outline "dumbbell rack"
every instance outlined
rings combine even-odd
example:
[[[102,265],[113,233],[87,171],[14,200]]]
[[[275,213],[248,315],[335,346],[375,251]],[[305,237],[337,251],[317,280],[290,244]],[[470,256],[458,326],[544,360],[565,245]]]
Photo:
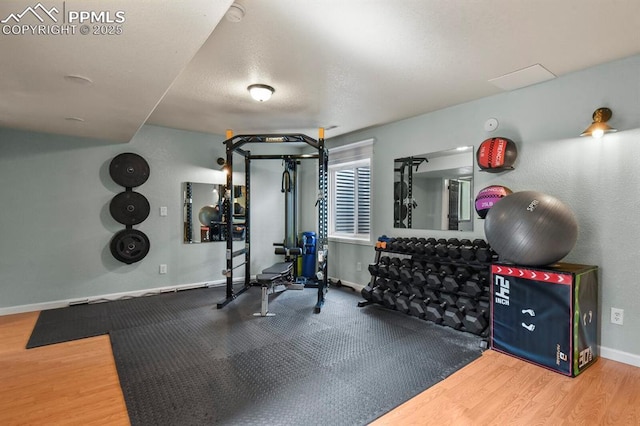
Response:
[[[365,300],[357,304],[361,307],[376,304],[431,322],[485,337],[489,336],[490,304],[489,288],[491,263],[497,261],[497,255],[483,239],[470,240],[423,238],[410,238],[387,238],[377,243],[375,250],[375,260],[369,267],[371,278],[370,282],[361,292]]]

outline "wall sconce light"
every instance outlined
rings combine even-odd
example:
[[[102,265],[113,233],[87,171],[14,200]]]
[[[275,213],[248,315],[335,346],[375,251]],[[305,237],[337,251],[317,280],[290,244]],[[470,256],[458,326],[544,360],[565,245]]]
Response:
[[[218,157],[216,161],[216,163],[221,167],[218,169],[228,175],[229,169],[226,164],[226,160],[224,158],[220,157]]]
[[[275,91],[273,87],[267,85],[261,84],[254,84],[247,87],[253,99],[257,101],[262,102],[269,100]]]
[[[595,138],[601,138],[605,133],[616,132],[618,129],[613,128],[606,123],[612,117],[612,113],[611,109],[604,107],[595,110],[592,117],[593,121],[592,124],[579,136],[591,136]]]

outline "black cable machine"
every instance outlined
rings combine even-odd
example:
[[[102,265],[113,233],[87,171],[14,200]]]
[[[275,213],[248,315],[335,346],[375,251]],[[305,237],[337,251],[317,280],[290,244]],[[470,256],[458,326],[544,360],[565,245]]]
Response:
[[[228,238],[226,242],[226,268],[223,272],[226,277],[226,298],[217,304],[219,310],[251,287],[250,278],[250,240],[251,234],[250,217],[251,199],[250,170],[251,160],[274,159],[288,161],[294,161],[306,159],[317,159],[319,175],[318,184],[318,196],[316,204],[318,211],[318,232],[317,245],[318,271],[316,275],[318,282],[318,296],[314,311],[319,314],[324,303],[328,285],[327,263],[328,253],[328,183],[327,179],[328,167],[328,153],[324,145],[324,129],[320,128],[318,141],[303,134],[233,135],[231,131],[227,131],[225,143],[226,149],[226,163],[227,171],[226,192],[233,191],[233,154],[237,153],[244,157],[245,165],[245,185],[246,195],[245,218],[245,247],[233,252],[233,240]],[[245,144],[254,143],[301,143],[305,143],[317,150],[317,154],[283,155],[251,155],[250,151],[242,148]],[[245,265],[244,286],[236,291],[233,287],[233,269]],[[232,218],[232,203],[224,203],[224,217]],[[233,220],[226,220],[227,235],[232,235],[234,225]],[[239,256],[244,256],[244,261],[234,267],[233,260]]]

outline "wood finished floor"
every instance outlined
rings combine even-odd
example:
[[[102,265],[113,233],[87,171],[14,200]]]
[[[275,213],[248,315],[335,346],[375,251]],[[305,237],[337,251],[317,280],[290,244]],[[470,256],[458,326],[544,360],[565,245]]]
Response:
[[[601,358],[577,378],[569,378],[493,351],[486,351],[482,357],[374,422],[374,426],[397,425],[640,425],[640,368]],[[24,349],[38,315],[34,312],[0,317],[0,425],[128,425],[129,421],[117,374],[108,336],[100,336],[28,350]]]

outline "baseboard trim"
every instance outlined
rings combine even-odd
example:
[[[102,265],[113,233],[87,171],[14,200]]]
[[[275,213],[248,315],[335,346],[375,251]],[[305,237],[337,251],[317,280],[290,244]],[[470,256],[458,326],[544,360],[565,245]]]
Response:
[[[168,286],[147,289],[101,295],[84,298],[77,298],[30,304],[4,308],[0,308],[0,316],[60,308],[75,305],[89,303],[97,303],[122,299],[127,298],[141,297],[164,293],[207,287],[217,287],[226,285],[226,280],[221,280],[209,281]]]
[[[600,346],[600,357],[623,363],[638,367],[640,367],[640,355],[638,355],[618,350],[602,346]]]

